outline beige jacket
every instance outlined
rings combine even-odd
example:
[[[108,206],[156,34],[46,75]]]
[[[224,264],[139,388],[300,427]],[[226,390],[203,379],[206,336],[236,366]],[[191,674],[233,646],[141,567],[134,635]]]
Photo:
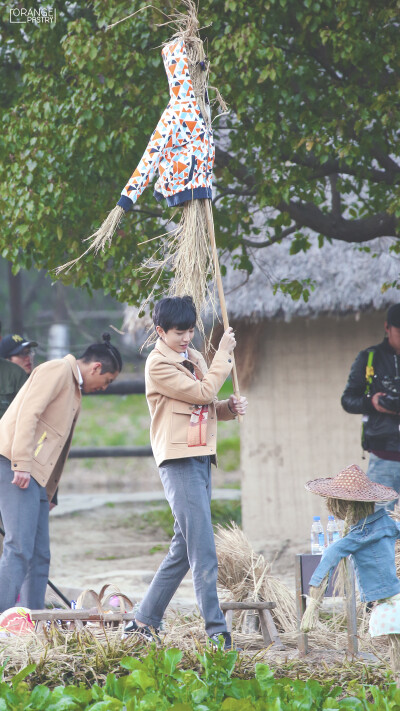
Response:
[[[147,358],[145,370],[146,395],[151,417],[150,437],[154,456],[158,467],[164,460],[169,459],[216,454],[217,436],[217,420],[232,420],[236,416],[228,409],[228,400],[218,401],[217,394],[231,371],[233,364],[231,355],[225,351],[217,351],[209,370],[201,353],[189,348],[189,361],[193,364],[197,378],[183,365],[182,356],[171,349],[159,338],[155,347]],[[188,447],[187,442],[189,422],[194,406],[209,404],[206,446]]]
[[[74,428],[80,411],[81,397],[76,359],[70,354],[64,358],[45,362],[34,369],[29,378],[14,399],[0,421],[0,454],[9,459],[13,470],[30,472],[32,477],[41,485],[45,486],[50,500],[57,488],[70,447]]]

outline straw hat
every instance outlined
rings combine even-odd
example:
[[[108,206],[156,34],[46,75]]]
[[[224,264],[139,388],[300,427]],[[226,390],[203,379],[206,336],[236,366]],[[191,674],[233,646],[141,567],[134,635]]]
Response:
[[[391,501],[398,498],[399,494],[393,489],[377,483],[371,482],[361,468],[354,464],[340,471],[336,477],[332,478],[322,478],[309,481],[305,484],[305,488],[310,491],[321,496],[353,501],[378,502],[382,502]]]

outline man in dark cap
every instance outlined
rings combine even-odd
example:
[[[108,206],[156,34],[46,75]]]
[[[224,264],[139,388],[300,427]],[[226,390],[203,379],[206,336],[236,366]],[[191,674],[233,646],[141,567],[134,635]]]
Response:
[[[0,357],[15,363],[22,368],[23,368],[28,375],[33,371],[33,350],[38,344],[34,341],[30,341],[17,334],[8,334],[0,342]]]
[[[28,376],[21,367],[12,363],[0,356],[0,420],[3,415],[14,398],[20,389],[24,384]],[[0,349],[2,344],[1,335],[1,321],[0,324]]]
[[[348,381],[341,400],[342,406],[346,412],[363,415],[362,436],[362,447],[371,453],[367,473],[370,480],[392,488],[400,493],[400,303],[391,306],[388,311],[385,326],[385,337],[383,341],[360,352],[352,365]],[[396,501],[392,501],[386,508],[393,509]]]

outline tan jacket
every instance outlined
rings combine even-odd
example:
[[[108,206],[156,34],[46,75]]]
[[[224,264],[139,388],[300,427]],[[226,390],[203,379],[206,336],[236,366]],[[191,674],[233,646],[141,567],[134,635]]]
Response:
[[[0,454],[9,459],[13,470],[30,472],[32,477],[41,485],[45,486],[50,500],[57,488],[70,447],[74,428],[80,411],[81,397],[76,359],[70,354],[64,358],[45,362],[34,369],[29,378],[14,399],[0,421]]]
[[[157,465],[168,459],[216,454],[217,436],[217,420],[232,420],[236,416],[228,409],[228,400],[218,401],[217,394],[231,371],[233,364],[231,355],[225,351],[217,351],[209,370],[201,353],[189,348],[189,360],[194,366],[197,379],[183,364],[182,356],[171,349],[159,338],[154,349],[147,358],[145,372],[146,395],[151,417],[150,437],[154,455]],[[209,404],[206,446],[188,447],[187,442],[189,422],[194,406]]]

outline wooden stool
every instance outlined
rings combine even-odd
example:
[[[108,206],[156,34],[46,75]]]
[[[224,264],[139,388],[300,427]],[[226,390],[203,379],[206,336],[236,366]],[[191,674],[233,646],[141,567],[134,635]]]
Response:
[[[266,647],[274,644],[276,649],[283,649],[285,648],[281,641],[270,611],[276,607],[276,603],[272,602],[254,601],[238,602],[233,601],[229,602],[224,602],[220,603],[221,610],[223,611],[226,621],[228,632],[232,631],[233,610],[250,610],[258,613],[263,638]]]

